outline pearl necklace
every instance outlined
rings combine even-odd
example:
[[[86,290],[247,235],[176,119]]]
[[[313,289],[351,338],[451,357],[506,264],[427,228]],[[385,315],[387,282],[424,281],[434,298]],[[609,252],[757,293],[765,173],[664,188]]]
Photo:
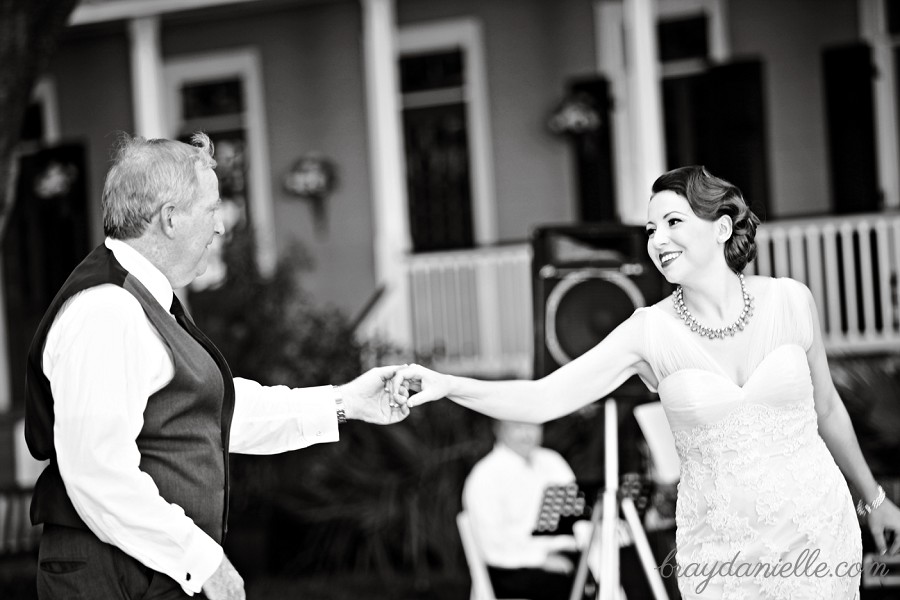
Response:
[[[683,296],[683,288],[679,285],[673,293],[672,299],[677,313],[690,330],[710,339],[723,339],[726,335],[733,336],[746,327],[753,313],[754,297],[746,291],[743,273],[738,273],[739,280],[744,301],[744,306],[738,318],[732,325],[722,328],[710,328],[700,324],[694,317],[685,304]]]

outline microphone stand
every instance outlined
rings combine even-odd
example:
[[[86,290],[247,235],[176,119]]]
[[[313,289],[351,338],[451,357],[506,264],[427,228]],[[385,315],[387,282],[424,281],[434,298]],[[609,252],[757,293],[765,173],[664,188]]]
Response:
[[[591,532],[586,546],[582,551],[569,600],[581,600],[588,573],[588,554],[600,533],[601,562],[598,585],[598,600],[617,600],[617,595],[624,599],[624,592],[620,589],[619,548],[617,537],[618,513],[620,506],[632,536],[641,563],[655,600],[669,600],[644,529],[632,498],[628,496],[619,497],[617,406],[614,398],[606,398],[605,407],[605,491],[595,500],[591,520]]]

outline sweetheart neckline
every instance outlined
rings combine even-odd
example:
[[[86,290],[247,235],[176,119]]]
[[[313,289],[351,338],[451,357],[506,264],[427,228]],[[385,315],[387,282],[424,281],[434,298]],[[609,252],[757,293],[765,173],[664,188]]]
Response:
[[[687,335],[690,331],[685,329],[680,319],[674,315],[670,314],[655,303],[647,308],[653,309],[661,315],[665,321],[669,321],[674,325],[679,325],[683,327],[673,327],[702,353],[705,359],[717,369],[716,373],[736,387],[743,389],[748,383],[764,361],[774,352],[784,344],[780,344],[774,348],[758,362],[742,384],[738,383],[711,354],[709,350],[701,344],[699,340]],[[763,293],[758,295],[765,300],[762,306],[771,306],[773,301],[772,297],[775,292],[776,284],[781,278],[772,280]],[[755,317],[757,321],[764,316],[762,310],[757,307]],[[747,332],[751,336],[755,333],[755,329]],[[714,371],[702,368],[698,370],[714,372]],[[658,388],[662,381],[658,381],[656,388]]]
[[[795,342],[787,342],[777,346],[770,351],[767,355],[763,357],[747,377],[743,384],[739,384],[722,371],[718,372],[710,369],[706,369],[699,367],[686,367],[675,371],[667,375],[657,383],[657,389],[662,386],[663,382],[667,380],[671,377],[683,372],[693,371],[697,371],[719,377],[737,389],[744,390],[755,376],[762,366],[770,357],[781,349],[793,346],[799,348],[801,352],[805,352],[802,346]],[[714,364],[718,365],[713,361]]]

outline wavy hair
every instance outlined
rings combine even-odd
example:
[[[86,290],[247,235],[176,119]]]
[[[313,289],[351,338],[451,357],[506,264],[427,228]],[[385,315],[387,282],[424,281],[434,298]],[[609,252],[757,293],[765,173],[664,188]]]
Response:
[[[189,207],[196,196],[199,183],[196,170],[216,167],[213,144],[205,133],[195,133],[191,139],[192,144],[166,139],[150,139],[122,134],[117,145],[114,159],[105,181],[101,202],[103,225],[105,236],[121,240],[138,238],[144,233],[153,216],[164,203],[171,202],[180,206]]]
[[[727,264],[735,273],[740,273],[757,255],[755,236],[760,220],[750,209],[738,187],[709,173],[703,166],[686,166],[671,170],[657,178],[652,187],[652,195],[664,191],[672,191],[685,198],[693,211],[698,217],[711,222],[723,216],[730,216],[732,223],[732,236],[726,241],[724,251]]]

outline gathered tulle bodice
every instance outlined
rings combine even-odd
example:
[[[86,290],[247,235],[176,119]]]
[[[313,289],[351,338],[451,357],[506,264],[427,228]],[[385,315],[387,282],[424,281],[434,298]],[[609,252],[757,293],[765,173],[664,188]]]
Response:
[[[675,316],[658,307],[646,308],[646,353],[674,437],[681,464],[677,511],[677,564],[682,573],[693,564],[694,576],[679,577],[679,587],[684,598],[831,598],[850,599],[856,597],[859,578],[835,573],[841,562],[858,563],[861,559],[860,533],[847,486],[818,431],[811,377],[806,354],[812,342],[812,315],[796,281],[782,279],[769,281],[750,325],[735,337],[724,340],[705,340],[689,330]],[[822,562],[834,576],[767,576],[779,563],[798,562],[815,552],[814,566]],[[747,565],[745,574],[707,577],[698,573],[735,559]],[[745,374],[744,381],[737,381],[730,371]],[[724,361],[737,368],[727,372]]]

